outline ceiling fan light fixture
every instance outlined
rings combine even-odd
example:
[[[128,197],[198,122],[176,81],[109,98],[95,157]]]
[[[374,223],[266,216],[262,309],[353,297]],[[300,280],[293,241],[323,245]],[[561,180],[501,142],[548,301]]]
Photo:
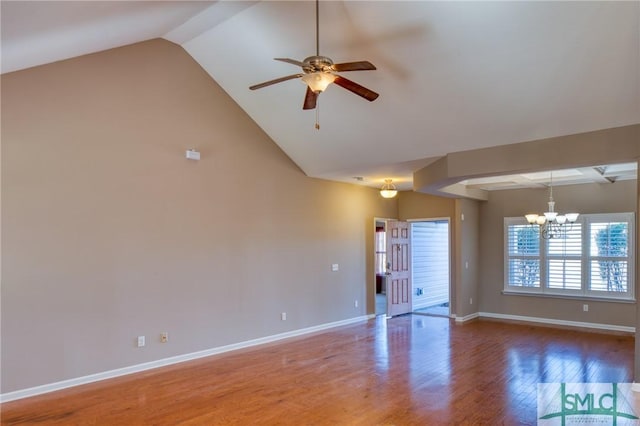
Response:
[[[303,75],[301,79],[314,93],[319,93],[323,92],[327,88],[329,84],[333,83],[336,77],[334,74],[326,72],[314,72]]]
[[[385,183],[382,187],[380,191],[380,195],[384,198],[392,198],[396,196],[398,191],[397,191],[396,187],[392,183],[392,179],[385,179]]]

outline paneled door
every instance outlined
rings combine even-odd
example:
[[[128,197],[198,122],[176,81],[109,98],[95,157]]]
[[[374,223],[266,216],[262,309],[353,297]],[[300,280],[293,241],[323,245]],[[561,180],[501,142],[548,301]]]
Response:
[[[387,317],[408,313],[412,310],[411,295],[410,240],[409,223],[400,221],[388,221],[386,229],[387,251]]]

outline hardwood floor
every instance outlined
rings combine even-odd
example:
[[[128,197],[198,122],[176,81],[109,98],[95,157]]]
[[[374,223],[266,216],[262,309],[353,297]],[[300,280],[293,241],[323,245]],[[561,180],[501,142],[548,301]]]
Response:
[[[535,424],[537,382],[631,382],[633,378],[633,337],[582,332],[479,320],[459,326],[450,319],[417,315],[406,315],[386,321],[382,317],[368,322],[331,330],[323,333],[221,355],[3,404],[2,425],[397,425],[498,425]]]

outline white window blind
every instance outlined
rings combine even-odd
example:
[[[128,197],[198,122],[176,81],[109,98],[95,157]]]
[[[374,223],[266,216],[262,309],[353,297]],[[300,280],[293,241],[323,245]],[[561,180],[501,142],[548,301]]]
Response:
[[[385,273],[386,269],[386,234],[383,227],[382,229],[376,229],[375,236],[375,272],[377,275],[381,275]]]
[[[529,292],[590,297],[628,299],[634,299],[633,275],[634,277],[633,230],[635,221],[633,213],[615,213],[611,214],[589,214],[581,215],[577,223],[564,227],[557,237],[547,240],[542,239],[537,225],[529,225],[524,218],[504,218],[505,236],[505,291]]]
[[[627,293],[629,288],[629,226],[628,222],[612,221],[599,221],[595,219],[589,225],[591,244],[589,264],[591,277],[589,290],[597,292]]]
[[[549,288],[556,289],[581,290],[582,286],[582,227],[580,223],[576,223],[568,229],[560,233],[560,238],[555,238],[548,240],[547,253],[548,266],[547,269],[547,283]]]
[[[508,285],[518,287],[540,287],[540,243],[539,228],[522,224],[516,220],[505,224],[506,228],[507,252],[508,261],[507,275]]]

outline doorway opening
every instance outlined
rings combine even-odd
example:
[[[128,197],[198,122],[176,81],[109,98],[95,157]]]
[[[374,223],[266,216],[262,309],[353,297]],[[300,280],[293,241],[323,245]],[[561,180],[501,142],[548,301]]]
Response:
[[[411,299],[410,238],[410,226],[409,222],[385,218],[374,218],[375,232],[374,242],[375,266],[375,315],[385,315],[387,319],[399,315],[410,313],[412,309]]]
[[[374,249],[375,257],[375,316],[387,315],[386,273],[386,267],[387,263],[386,256],[386,220],[382,219],[375,219]]]
[[[420,314],[450,317],[450,268],[449,219],[435,219],[433,220],[421,220],[411,222],[411,245],[412,259],[411,263],[412,279],[412,312]]]

